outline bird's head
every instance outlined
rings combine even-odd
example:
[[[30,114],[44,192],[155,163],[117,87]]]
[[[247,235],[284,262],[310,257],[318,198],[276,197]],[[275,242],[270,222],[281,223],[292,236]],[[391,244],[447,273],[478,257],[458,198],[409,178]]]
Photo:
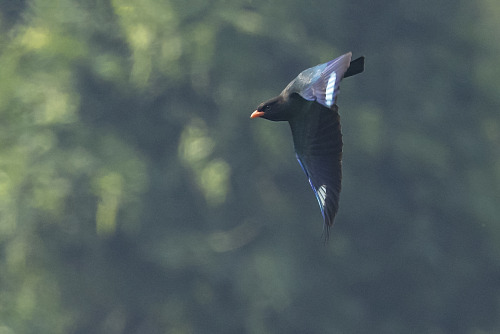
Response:
[[[259,117],[274,121],[286,121],[290,119],[290,109],[286,99],[280,95],[265,102],[261,103],[255,111],[251,114],[250,118],[255,118]]]

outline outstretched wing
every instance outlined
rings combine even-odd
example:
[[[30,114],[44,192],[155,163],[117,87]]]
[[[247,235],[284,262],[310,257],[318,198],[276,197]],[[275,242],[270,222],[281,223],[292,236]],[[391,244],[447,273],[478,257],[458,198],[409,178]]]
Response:
[[[349,66],[352,53],[348,53],[327,63],[327,65],[321,74],[320,78],[311,85],[312,92],[315,97],[317,102],[329,108],[335,104],[337,95],[339,90],[339,86],[342,79]]]
[[[302,167],[317,198],[324,220],[324,226],[327,232],[332,225],[338,209],[341,184],[342,137],[338,110],[335,104],[331,108],[327,108],[315,102],[310,102],[302,100],[303,102],[299,104],[301,109],[293,119],[289,121],[291,127],[297,159]],[[301,99],[298,95],[293,96],[297,99]]]
[[[289,94],[293,93],[297,93],[305,99],[309,101],[315,101],[328,108],[332,107],[335,104],[337,95],[339,90],[339,85],[345,73],[349,69],[352,54],[349,52],[327,63],[321,64],[303,71],[285,88],[284,92]]]

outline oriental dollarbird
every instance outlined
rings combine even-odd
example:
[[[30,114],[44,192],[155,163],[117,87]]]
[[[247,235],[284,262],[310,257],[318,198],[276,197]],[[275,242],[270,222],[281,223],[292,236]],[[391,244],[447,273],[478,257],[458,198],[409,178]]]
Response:
[[[306,175],[318,201],[324,220],[324,227],[326,239],[338,210],[342,173],[341,167],[343,143],[338,108],[336,104],[340,81],[344,78],[363,72],[364,68],[364,56],[351,61],[352,54],[349,52],[333,60],[302,71],[298,76],[287,85],[280,95],[260,104],[257,109],[251,114],[251,118],[263,118],[274,121],[288,121],[290,125],[297,159]]]

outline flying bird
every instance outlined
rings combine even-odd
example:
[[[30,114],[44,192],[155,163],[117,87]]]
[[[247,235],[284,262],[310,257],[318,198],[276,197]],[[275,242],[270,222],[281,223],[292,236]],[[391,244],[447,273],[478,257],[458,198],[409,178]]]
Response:
[[[250,117],[255,118],[259,117],[274,121],[288,121],[291,128],[296,157],[306,175],[318,201],[324,220],[324,227],[326,239],[338,209],[342,174],[341,165],[343,145],[339,114],[336,102],[341,79],[363,72],[364,68],[364,56],[351,61],[352,53],[349,52],[333,60],[302,71],[298,76],[287,85],[280,95],[260,104]]]

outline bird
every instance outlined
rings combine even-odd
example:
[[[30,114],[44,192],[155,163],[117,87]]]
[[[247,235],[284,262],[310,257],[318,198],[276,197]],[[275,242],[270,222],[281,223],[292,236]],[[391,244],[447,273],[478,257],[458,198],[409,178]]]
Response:
[[[338,107],[336,103],[340,82],[344,78],[364,72],[364,56],[351,61],[353,53],[349,52],[333,60],[304,70],[294,79],[287,86],[279,95],[260,104],[255,111],[251,114],[250,118],[262,118],[273,121],[287,121],[291,129],[296,157],[307,177],[317,199],[323,218],[323,229],[326,240],[328,240],[329,231],[332,226],[339,207],[339,196],[341,191],[343,142]]]

